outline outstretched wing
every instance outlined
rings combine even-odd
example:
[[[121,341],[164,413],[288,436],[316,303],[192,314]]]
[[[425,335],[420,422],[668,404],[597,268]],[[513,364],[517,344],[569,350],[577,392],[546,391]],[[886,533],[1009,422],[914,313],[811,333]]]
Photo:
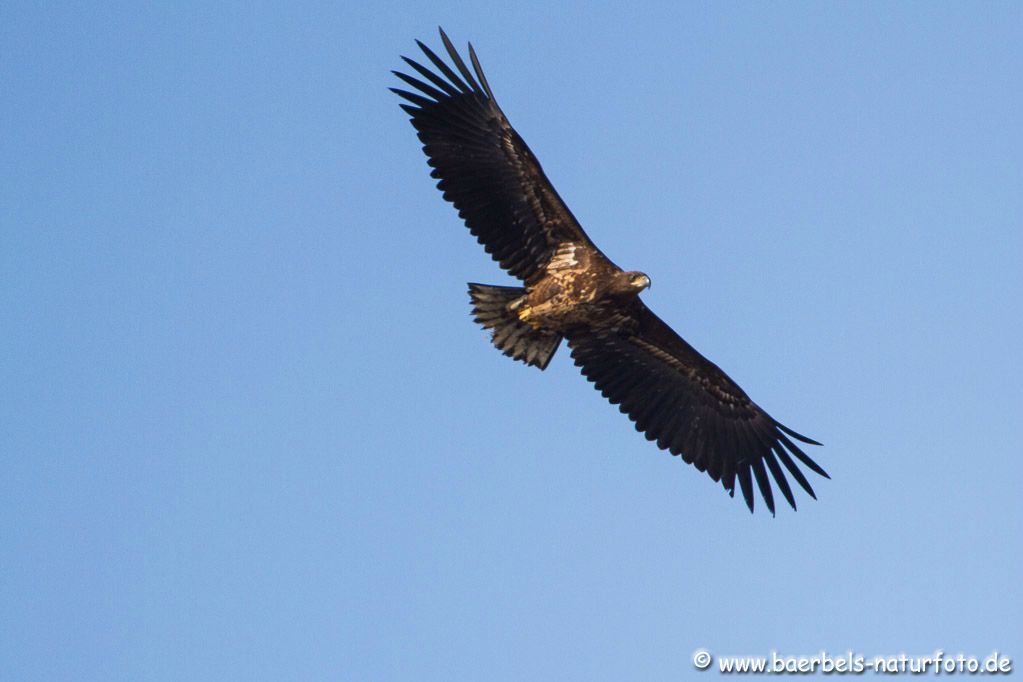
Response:
[[[752,401],[741,388],[713,363],[706,359],[636,298],[605,327],[579,329],[567,335],[573,358],[584,374],[611,403],[618,405],[647,437],[721,483],[733,495],[737,478],[749,510],[754,508],[753,479],[772,515],[775,509],[771,478],[793,509],[797,506],[784,470],[813,498],[815,492],[793,458],[825,478],[827,473],[801,450],[793,440],[815,445],[820,444],[780,424]]]
[[[586,244],[599,253],[548,180],[535,156],[510,124],[496,102],[471,45],[469,52],[475,75],[470,72],[442,29],[440,35],[458,74],[422,42],[416,42],[436,69],[430,69],[408,58],[402,59],[426,81],[396,71],[392,72],[417,91],[391,89],[412,104],[401,104],[415,127],[444,198],[453,203],[471,232],[501,266],[514,276],[527,281],[545,266],[559,243],[569,241]]]

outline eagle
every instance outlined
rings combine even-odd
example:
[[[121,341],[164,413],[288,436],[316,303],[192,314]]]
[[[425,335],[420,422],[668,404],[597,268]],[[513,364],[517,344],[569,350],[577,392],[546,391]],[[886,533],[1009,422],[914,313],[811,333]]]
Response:
[[[652,284],[646,273],[621,270],[593,243],[546,176],[533,152],[510,124],[494,96],[471,43],[468,47],[471,72],[442,28],[439,34],[452,66],[421,41],[415,41],[433,68],[406,57],[401,58],[416,73],[391,72],[412,89],[389,88],[404,100],[400,107],[409,114],[440,190],[488,254],[523,286],[467,285],[475,320],[491,334],[492,343],[506,356],[544,370],[564,338],[574,363],[601,394],[631,419],[648,440],[707,474],[734,497],[737,482],[750,513],[754,510],[754,482],[767,509],[775,515],[774,484],[793,510],[797,506],[786,471],[811,498],[817,497],[797,461],[818,475],[831,477],[796,444],[821,445],[783,425],[761,408],[725,373],[686,342],[643,303],[639,294]]]

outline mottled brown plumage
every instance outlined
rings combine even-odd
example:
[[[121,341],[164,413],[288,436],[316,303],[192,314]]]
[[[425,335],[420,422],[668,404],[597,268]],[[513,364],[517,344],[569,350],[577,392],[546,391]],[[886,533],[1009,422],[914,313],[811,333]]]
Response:
[[[470,44],[471,72],[445,34],[440,35],[455,70],[421,42],[417,42],[435,70],[403,57],[419,77],[393,72],[417,92],[391,88],[410,103],[402,104],[419,136],[444,198],[453,204],[471,232],[500,266],[524,283],[522,287],[469,284],[475,319],[492,333],[492,343],[506,355],[544,370],[564,337],[581,372],[651,440],[718,480],[732,494],[737,480],[750,511],[754,509],[754,481],[772,515],[775,508],[771,479],[793,509],[796,505],[785,471],[812,497],[815,493],[796,462],[827,478],[827,474],[793,442],[820,445],[775,421],[720,369],[696,351],[644,305],[638,294],[651,283],[646,274],[622,271],[593,244],[546,177],[538,161],[499,108]]]

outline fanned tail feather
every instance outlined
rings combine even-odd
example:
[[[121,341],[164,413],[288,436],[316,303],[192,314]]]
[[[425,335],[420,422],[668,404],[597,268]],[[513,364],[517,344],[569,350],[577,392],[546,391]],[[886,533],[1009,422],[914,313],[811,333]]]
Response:
[[[492,332],[492,342],[504,354],[514,359],[536,367],[542,370],[546,368],[558,347],[562,337],[557,333],[535,329],[526,323],[519,320],[516,314],[508,307],[511,302],[526,294],[526,289],[519,287],[506,287],[469,283],[469,292],[473,305],[474,320]]]

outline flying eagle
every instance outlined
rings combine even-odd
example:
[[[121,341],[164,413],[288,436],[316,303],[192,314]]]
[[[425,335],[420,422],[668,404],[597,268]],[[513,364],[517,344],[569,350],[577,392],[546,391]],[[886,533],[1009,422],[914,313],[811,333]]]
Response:
[[[829,477],[794,441],[821,445],[774,420],[716,365],[707,360],[645,306],[638,295],[651,284],[646,274],[621,270],[594,245],[545,175],[536,157],[511,125],[497,103],[470,43],[471,73],[442,29],[439,33],[457,73],[421,41],[416,42],[435,69],[402,57],[421,79],[394,70],[394,74],[416,91],[390,88],[408,102],[400,105],[410,116],[444,198],[453,204],[472,234],[500,266],[525,284],[521,287],[468,284],[475,320],[492,333],[492,342],[503,354],[543,370],[547,367],[562,339],[566,339],[574,362],[602,394],[631,419],[647,439],[703,471],[734,495],[736,479],[751,513],[754,507],[753,480],[773,516],[774,502],[771,479],[794,510],[797,506],[784,470],[812,497],[817,498],[794,458],[819,475]]]

